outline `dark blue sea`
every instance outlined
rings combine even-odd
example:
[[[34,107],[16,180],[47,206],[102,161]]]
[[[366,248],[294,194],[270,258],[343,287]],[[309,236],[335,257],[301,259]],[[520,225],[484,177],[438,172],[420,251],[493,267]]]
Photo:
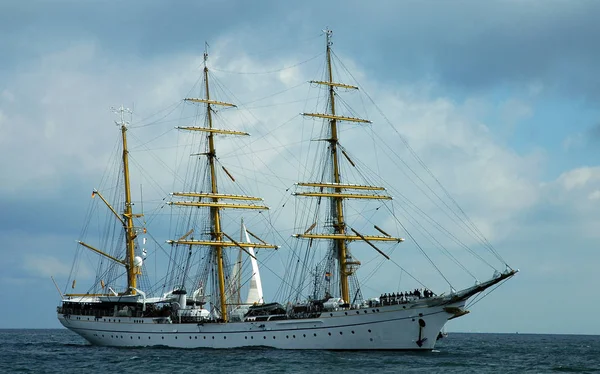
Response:
[[[188,350],[164,348],[112,348],[92,346],[70,331],[62,329],[47,330],[0,330],[0,373],[172,373],[331,373],[352,372],[375,373],[403,373],[407,372],[430,373],[544,373],[564,372],[571,373],[600,373],[600,336],[513,334],[478,334],[450,333],[448,337],[440,341],[434,352],[389,352],[385,351],[365,352],[293,351],[266,349],[213,350],[209,349]]]

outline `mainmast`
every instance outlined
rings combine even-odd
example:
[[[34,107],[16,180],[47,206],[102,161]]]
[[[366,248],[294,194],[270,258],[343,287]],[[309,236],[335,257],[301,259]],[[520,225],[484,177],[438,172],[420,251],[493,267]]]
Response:
[[[210,207],[211,235],[211,240],[188,240],[183,237],[178,240],[171,240],[166,242],[173,244],[207,246],[214,249],[217,267],[217,278],[221,318],[226,323],[228,319],[227,301],[223,255],[223,248],[237,246],[246,252],[246,247],[269,248],[277,248],[276,246],[263,243],[238,243],[222,231],[221,218],[221,209],[231,208],[238,209],[254,209],[265,210],[269,208],[263,205],[226,203],[220,201],[224,199],[235,200],[259,201],[263,199],[240,195],[220,194],[218,188],[218,182],[215,164],[217,158],[214,138],[214,134],[231,135],[249,135],[248,133],[230,130],[217,129],[213,127],[212,106],[215,105],[229,107],[237,107],[233,104],[212,100],[210,96],[208,67],[207,66],[208,53],[205,48],[204,57],[204,67],[203,71],[205,84],[205,98],[186,98],[184,101],[205,104],[207,113],[207,127],[197,127],[191,126],[179,127],[177,129],[207,132],[208,152],[201,154],[207,156],[210,176],[210,193],[200,192],[173,192],[172,196],[197,198],[197,201],[174,201],[169,203],[170,205],[203,207]],[[228,171],[223,167],[224,171],[233,179]],[[211,201],[201,201],[206,197]],[[225,236],[229,241],[224,240]]]
[[[298,183],[299,186],[320,188],[319,192],[302,192],[294,194],[300,196],[325,197],[330,199],[332,208],[333,234],[309,234],[316,224],[312,226],[303,234],[295,234],[296,237],[311,239],[325,239],[333,241],[338,265],[340,288],[340,297],[347,303],[351,303],[348,277],[353,275],[360,262],[352,259],[348,249],[348,242],[355,240],[363,240],[387,257],[373,245],[370,241],[392,241],[401,242],[403,238],[395,238],[388,235],[384,236],[372,236],[362,235],[352,228],[347,227],[344,216],[344,199],[391,199],[391,197],[373,194],[359,194],[345,193],[344,190],[351,189],[370,191],[384,191],[382,187],[369,186],[350,184],[343,184],[340,169],[339,141],[337,125],[341,121],[360,123],[371,123],[371,121],[358,118],[337,115],[335,103],[337,88],[358,90],[358,87],[342,83],[334,82],[331,62],[332,30],[324,30],[326,37],[327,81],[311,81],[311,83],[328,86],[329,96],[329,113],[325,114],[317,113],[302,113],[306,116],[327,119],[329,126],[330,137],[326,139],[329,143],[332,182],[314,182]],[[354,164],[343,150],[342,153],[354,167]],[[347,232],[349,228],[355,235],[349,235]],[[325,188],[328,192],[322,192]]]

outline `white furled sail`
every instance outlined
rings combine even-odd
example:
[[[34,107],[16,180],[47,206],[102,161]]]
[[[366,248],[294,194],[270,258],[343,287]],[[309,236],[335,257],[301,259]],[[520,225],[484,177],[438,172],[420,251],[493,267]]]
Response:
[[[245,304],[264,304],[263,292],[259,269],[258,266],[253,247],[248,247],[247,249],[250,255],[250,258],[252,270],[252,275],[250,280],[248,293]],[[244,224],[242,222],[242,230],[246,237],[246,242],[251,243],[248,233]]]

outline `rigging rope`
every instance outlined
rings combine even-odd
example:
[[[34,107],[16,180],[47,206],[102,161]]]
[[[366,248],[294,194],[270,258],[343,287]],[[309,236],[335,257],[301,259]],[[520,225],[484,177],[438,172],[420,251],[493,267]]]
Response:
[[[501,285],[509,279],[511,278],[506,278],[506,279],[502,281],[497,284],[487,292],[484,294],[480,294],[481,297],[478,296],[465,306],[467,307],[465,308],[469,308],[473,306],[486,297],[494,291]]]
[[[326,52],[322,52],[306,60],[300,62],[293,65],[282,68],[269,71],[259,72],[243,72],[224,70],[219,69],[215,68],[211,68],[211,71],[212,70],[224,73],[244,75],[262,75],[275,73],[290,69],[301,65],[311,61],[323,55]]]
[[[486,247],[487,247],[494,256],[505,265],[508,266],[506,262],[494,248],[468,216],[433,173],[422,160],[410,145],[406,139],[401,135],[377,104],[358,82],[358,81],[344,65],[342,61],[332,52],[346,71],[363,91],[370,101],[373,104],[380,114],[399,137],[404,145],[415,159],[424,169],[442,190],[460,212],[463,216],[463,218],[459,217],[454,210],[453,210],[429,187],[430,191],[461,221],[469,228],[482,243]],[[417,174],[413,170],[409,168],[423,183],[427,186]]]

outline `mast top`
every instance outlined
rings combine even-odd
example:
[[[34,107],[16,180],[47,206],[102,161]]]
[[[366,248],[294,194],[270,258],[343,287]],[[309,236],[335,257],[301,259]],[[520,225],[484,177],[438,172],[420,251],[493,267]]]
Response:
[[[203,55],[203,59],[205,67],[208,59],[208,51],[209,45],[205,40],[205,46]]]
[[[127,127],[130,123],[130,121],[125,121],[125,113],[129,113],[130,115],[134,112],[128,108],[126,108],[122,105],[118,108],[112,107],[110,108],[113,113],[121,115],[120,116],[120,120],[119,121],[115,121],[116,126]]]
[[[330,47],[333,43],[331,40],[333,32],[332,30],[327,27],[323,32],[327,35],[326,36],[327,47]]]

